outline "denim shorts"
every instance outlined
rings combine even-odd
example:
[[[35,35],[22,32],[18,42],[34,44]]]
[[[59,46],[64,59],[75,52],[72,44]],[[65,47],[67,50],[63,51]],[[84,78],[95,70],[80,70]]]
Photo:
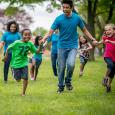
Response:
[[[81,56],[79,57],[80,59],[80,63],[85,65],[87,63],[88,59],[84,58],[86,57]]]
[[[111,58],[109,58],[105,57],[104,59],[107,65],[107,67],[110,71],[109,77],[112,78],[114,77],[115,73],[115,62],[113,62]]]
[[[35,61],[36,66],[38,66],[39,67],[42,62],[43,61],[37,58],[32,57],[32,61]]]
[[[12,73],[14,78],[17,80],[23,79],[28,80],[28,66],[24,66],[26,67],[18,68],[12,68]]]

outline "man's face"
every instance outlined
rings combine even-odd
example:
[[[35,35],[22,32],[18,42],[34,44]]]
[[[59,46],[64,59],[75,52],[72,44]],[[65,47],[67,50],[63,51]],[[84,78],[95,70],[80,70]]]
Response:
[[[69,4],[63,4],[62,7],[63,7],[63,11],[66,16],[70,16],[72,9]]]

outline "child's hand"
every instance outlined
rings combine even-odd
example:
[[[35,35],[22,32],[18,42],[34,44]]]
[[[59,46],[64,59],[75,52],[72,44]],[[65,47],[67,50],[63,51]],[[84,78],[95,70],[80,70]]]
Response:
[[[44,43],[46,41],[43,39],[42,38],[39,42],[40,45]]]

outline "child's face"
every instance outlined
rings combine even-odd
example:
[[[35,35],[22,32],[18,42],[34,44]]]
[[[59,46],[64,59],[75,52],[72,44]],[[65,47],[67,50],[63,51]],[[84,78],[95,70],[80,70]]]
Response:
[[[31,32],[29,30],[25,30],[23,33],[23,40],[24,42],[28,42],[31,38]]]
[[[86,40],[82,35],[79,40],[80,40],[81,43],[85,43],[86,41]]]
[[[106,36],[110,37],[113,36],[114,32],[113,27],[109,26],[106,26],[105,28],[105,32],[104,32]]]
[[[41,36],[38,41],[38,44],[40,44],[40,40],[43,38]]]
[[[16,25],[15,24],[11,24],[10,27],[10,32],[15,32],[16,30]]]

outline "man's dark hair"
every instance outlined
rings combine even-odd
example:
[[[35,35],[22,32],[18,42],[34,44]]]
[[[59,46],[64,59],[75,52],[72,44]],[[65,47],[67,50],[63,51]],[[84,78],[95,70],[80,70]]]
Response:
[[[10,27],[13,23],[14,24],[16,25],[16,29],[15,32],[18,32],[19,30],[19,25],[15,22],[17,21],[11,21],[7,23],[7,31],[10,31]]]
[[[73,1],[71,0],[62,0],[62,4],[69,4],[72,9],[73,6]]]

